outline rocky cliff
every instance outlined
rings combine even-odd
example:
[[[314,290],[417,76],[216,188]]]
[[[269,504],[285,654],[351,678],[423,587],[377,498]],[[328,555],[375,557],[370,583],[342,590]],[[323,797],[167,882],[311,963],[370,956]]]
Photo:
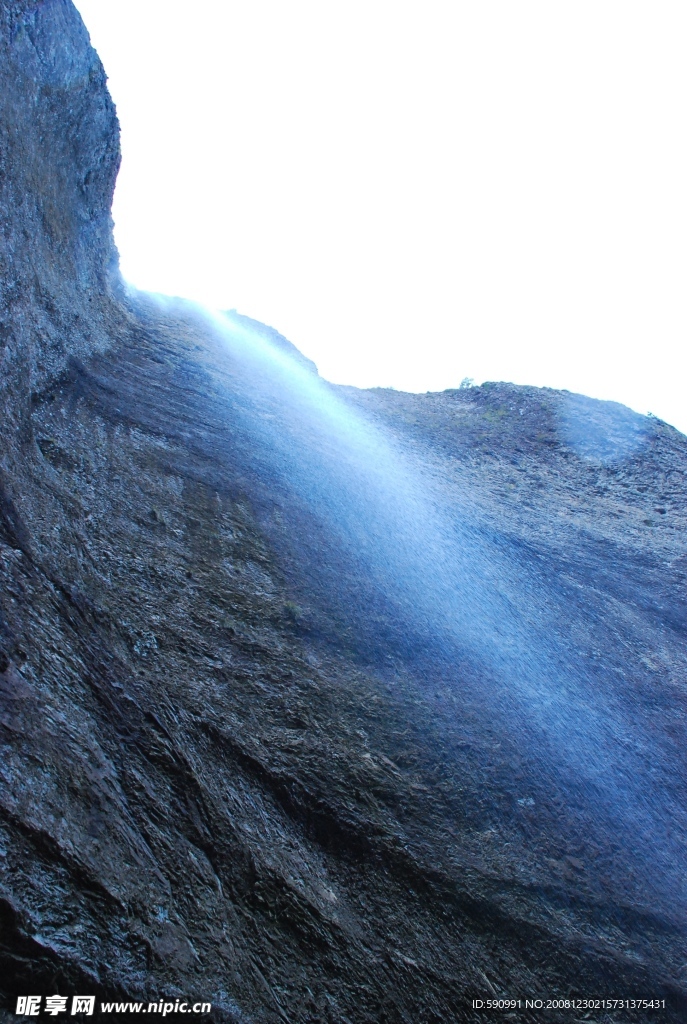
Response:
[[[213,317],[185,303],[129,293],[119,281],[109,211],[119,156],[117,123],[101,66],[70,0],[0,0],[0,312],[2,359],[0,489],[0,986],[9,1012],[18,993],[93,993],[100,998],[208,1000],[216,1021],[444,1022],[502,1019],[473,1008],[472,999],[520,998],[507,1020],[542,1020],[525,999],[624,998],[666,1000],[659,1019],[678,1022],[687,1011],[685,764],[687,439],[664,423],[573,395],[498,384],[422,396],[332,387],[278,333],[234,314]],[[546,1020],[617,1020],[614,1010],[548,1010]],[[623,1011],[625,1021],[659,1018],[639,1004]]]

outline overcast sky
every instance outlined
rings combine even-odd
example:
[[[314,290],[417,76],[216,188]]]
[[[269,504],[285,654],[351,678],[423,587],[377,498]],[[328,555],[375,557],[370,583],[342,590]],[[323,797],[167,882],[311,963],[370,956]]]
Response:
[[[551,386],[624,402],[641,412],[651,411],[687,432],[687,9],[684,2],[592,0],[425,0],[421,2],[278,0],[75,0],[105,66],[121,122],[123,160],[113,211],[124,276],[139,287],[194,298],[219,308],[234,308],[280,329],[335,382],[419,391],[456,387],[464,377]]]

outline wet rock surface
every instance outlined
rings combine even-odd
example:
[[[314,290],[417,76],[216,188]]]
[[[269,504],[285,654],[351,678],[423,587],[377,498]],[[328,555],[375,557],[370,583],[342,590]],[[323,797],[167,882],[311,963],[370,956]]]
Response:
[[[472,999],[520,998],[512,1020],[542,1020],[525,998],[664,998],[660,1016],[641,1008],[622,1010],[624,1020],[682,1020],[687,1009],[685,909],[685,768],[687,439],[662,422],[566,393],[496,384],[429,395],[333,388],[272,331],[231,313],[228,334],[189,305],[125,293],[114,271],[108,209],[118,160],[116,123],[99,62],[70,3],[1,2],[2,29],[2,449],[0,485],[0,986],[7,1003],[23,992],[87,992],[110,998],[209,1000],[217,1021],[445,1022],[493,1019],[472,1009]],[[617,1020],[616,1012],[548,1010],[545,1020]],[[264,342],[280,353],[276,366],[250,352]],[[420,497],[403,474],[418,466]]]

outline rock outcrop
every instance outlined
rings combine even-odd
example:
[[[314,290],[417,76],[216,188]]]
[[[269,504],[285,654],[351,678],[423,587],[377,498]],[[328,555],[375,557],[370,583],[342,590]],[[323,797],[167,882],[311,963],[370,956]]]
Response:
[[[446,1022],[496,1018],[472,1006],[472,999],[520,999],[509,1020],[542,1020],[525,999],[664,999],[660,1020],[683,1020],[687,1002],[684,857],[687,838],[685,767],[687,438],[659,421],[568,394],[496,383],[428,396],[332,387],[274,331],[234,314],[212,318],[189,304],[128,292],[119,280],[108,212],[119,159],[117,122],[100,64],[70,0],[0,0],[0,343],[2,347],[0,482],[0,987],[10,1011],[17,993],[89,993],[116,1000],[207,999],[216,1021]],[[610,1008],[548,1010],[549,1020],[615,1020]],[[626,1021],[655,1019],[645,1006],[624,1009]]]
[[[116,253],[112,239],[110,207],[119,161],[118,127],[114,108],[106,89],[104,71],[73,5],[61,2],[27,3],[5,3],[0,10],[0,227],[2,242],[0,249],[0,336],[4,388],[23,387],[23,396],[38,388],[65,366],[70,356],[82,356],[108,343],[107,321],[103,322],[109,293],[118,287]],[[3,417],[15,415],[19,396],[12,390],[11,402],[2,404]]]

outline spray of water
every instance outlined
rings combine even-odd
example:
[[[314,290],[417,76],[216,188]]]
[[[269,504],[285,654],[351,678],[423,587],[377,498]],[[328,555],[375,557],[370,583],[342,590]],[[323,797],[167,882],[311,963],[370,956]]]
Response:
[[[277,476],[297,492],[342,550],[349,552],[407,623],[432,644],[445,664],[458,652],[480,667],[485,713],[513,732],[526,722],[529,736],[538,735],[540,760],[549,760],[587,790],[589,800],[604,805],[612,825],[633,836],[632,847],[651,851],[672,893],[680,886],[673,869],[676,854],[670,840],[670,827],[683,822],[684,813],[676,800],[660,788],[636,759],[636,723],[627,719],[616,703],[609,704],[589,670],[581,664],[565,634],[571,612],[542,583],[535,570],[486,531],[475,515],[468,492],[442,486],[442,466],[436,455],[427,451],[422,459],[378,423],[366,418],[345,396],[264,333],[219,314],[207,313],[213,332],[221,338],[242,377],[262,402],[263,416],[252,410],[250,427],[259,450]],[[575,407],[562,428],[582,443],[582,419]],[[634,450],[639,432],[633,420],[629,449]]]

